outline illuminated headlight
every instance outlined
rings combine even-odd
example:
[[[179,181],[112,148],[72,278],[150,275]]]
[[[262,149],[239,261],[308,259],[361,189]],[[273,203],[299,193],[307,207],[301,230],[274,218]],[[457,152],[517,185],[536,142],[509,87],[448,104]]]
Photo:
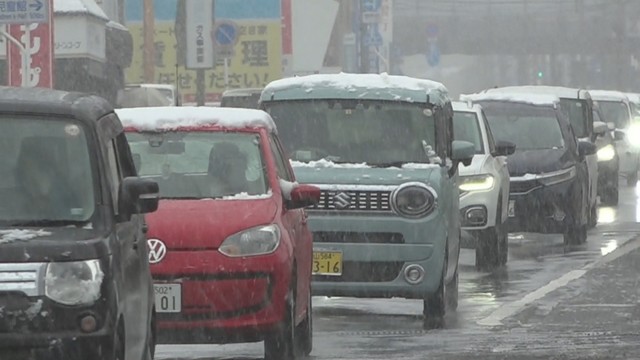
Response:
[[[640,124],[632,124],[627,131],[626,137],[629,144],[632,146],[636,147],[640,147]]]
[[[437,199],[437,195],[434,189],[421,183],[414,182],[404,184],[397,188],[392,195],[392,206],[395,212],[402,216],[410,218],[416,218],[423,217],[431,213],[435,208]]]
[[[614,145],[609,144],[598,150],[597,155],[597,160],[603,162],[612,160],[615,156],[615,150],[613,146]]]
[[[493,176],[486,174],[487,175],[482,175],[461,177],[459,188],[462,192],[482,191],[486,191],[492,189],[494,185],[495,180]]]
[[[69,262],[53,262],[48,264],[46,268],[45,281],[45,295],[54,302],[69,306],[88,305],[92,304],[100,298],[101,294],[101,288],[104,276],[99,260],[85,260],[87,261]]]
[[[556,184],[571,180],[576,176],[576,171],[575,167],[571,167],[571,168],[549,173],[543,174],[537,176],[537,180],[544,185],[548,185],[547,186]]]
[[[251,229],[232,235],[225,240],[218,250],[223,254],[230,257],[238,257],[262,255],[268,254],[274,252],[277,248],[280,242],[280,230],[277,225],[269,225]]]

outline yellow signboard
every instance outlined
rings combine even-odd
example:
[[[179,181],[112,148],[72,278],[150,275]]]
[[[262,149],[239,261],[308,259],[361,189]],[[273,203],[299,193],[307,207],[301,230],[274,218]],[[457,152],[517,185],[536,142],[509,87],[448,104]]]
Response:
[[[282,31],[280,22],[272,21],[240,20],[235,22],[238,27],[238,40],[234,48],[234,55],[228,60],[227,85],[225,81],[224,59],[217,57],[215,69],[206,70],[205,80],[206,102],[218,102],[223,91],[227,89],[264,87],[270,82],[282,78]],[[155,21],[155,83],[160,83],[177,85],[183,98],[183,103],[194,103],[196,98],[196,71],[186,70],[183,66],[177,67],[177,49],[174,22]],[[128,26],[133,38],[134,53],[131,67],[127,70],[126,77],[127,83],[143,83],[143,32],[141,23],[130,23]]]

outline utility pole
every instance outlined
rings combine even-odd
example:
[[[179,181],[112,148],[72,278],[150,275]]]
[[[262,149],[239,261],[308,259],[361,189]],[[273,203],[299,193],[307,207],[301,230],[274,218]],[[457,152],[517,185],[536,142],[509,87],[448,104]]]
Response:
[[[143,0],[143,59],[144,81],[148,83],[155,83],[155,38],[154,33],[155,21],[154,0]]]

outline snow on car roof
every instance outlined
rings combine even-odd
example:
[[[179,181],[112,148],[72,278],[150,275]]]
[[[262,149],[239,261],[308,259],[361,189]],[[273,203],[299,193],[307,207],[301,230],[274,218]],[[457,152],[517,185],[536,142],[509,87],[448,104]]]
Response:
[[[506,91],[502,92],[487,92],[472,94],[464,94],[460,95],[460,101],[470,101],[474,102],[479,101],[502,101],[522,103],[536,105],[552,106],[557,104],[560,100],[556,95],[550,94],[529,93],[523,92],[509,92]]]
[[[442,84],[435,81],[404,76],[390,75],[386,73],[378,74],[360,74],[341,73],[337,74],[320,74],[287,78],[274,81],[267,85],[262,93],[263,101],[269,101],[280,92],[291,90],[303,90],[304,98],[347,98],[374,99],[404,101],[412,102],[425,101],[429,96],[429,101],[436,104],[444,103],[449,101],[447,88]],[[294,97],[300,97],[300,91]]]
[[[199,107],[142,107],[140,108],[129,108],[117,109],[116,112],[125,127],[133,127],[140,131],[171,130],[183,127],[214,126],[233,129],[252,128],[265,128],[276,133],[276,126],[271,117],[265,111],[250,109]]]
[[[461,101],[452,101],[452,106],[454,111],[462,111],[473,112],[477,112],[482,110],[482,108],[479,104],[475,104],[467,102]]]
[[[640,103],[640,94],[634,93],[625,93],[625,94],[631,102],[636,103]]]
[[[590,93],[593,100],[600,101],[629,101],[629,99],[625,93],[617,91],[603,90],[589,90]]]
[[[533,85],[526,86],[512,86],[488,89],[484,92],[491,93],[514,93],[547,94],[551,94],[561,98],[569,98],[574,99],[585,98],[589,91],[583,89],[555,86]]]

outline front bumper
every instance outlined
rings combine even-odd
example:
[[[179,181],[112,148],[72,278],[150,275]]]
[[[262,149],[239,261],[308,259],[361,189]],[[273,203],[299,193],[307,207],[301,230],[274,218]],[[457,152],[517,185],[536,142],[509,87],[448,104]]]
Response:
[[[442,277],[448,221],[438,209],[435,212],[423,219],[413,220],[393,216],[316,213],[310,213],[309,226],[314,235],[314,251],[341,251],[343,255],[343,270],[341,276],[313,275],[313,295],[330,296],[341,296],[375,298],[398,297],[421,299],[437,290]],[[421,266],[425,274],[422,282],[414,285],[405,280],[405,270],[412,265]]]
[[[548,186],[541,185],[533,181],[525,182],[511,183],[510,201],[513,205],[513,213],[510,213],[506,223],[508,232],[529,232],[550,234],[555,233],[563,233],[575,224],[580,217],[580,206],[582,200],[577,189],[579,179],[575,178],[568,181]]]
[[[252,341],[257,341],[281,322],[284,316],[286,295],[289,289],[293,264],[287,247],[281,244],[275,252],[268,255],[245,258],[229,258],[214,250],[208,251],[180,251],[170,250],[161,263],[151,266],[155,285],[181,284],[181,312],[157,312],[158,343],[226,343]]]
[[[462,229],[467,231],[480,230],[486,229],[494,226],[498,223],[497,214],[500,189],[497,183],[491,190],[485,191],[477,191],[461,193],[460,200],[460,217],[462,225]],[[469,222],[469,213],[474,210],[480,213],[484,212],[485,216],[485,222]]]

